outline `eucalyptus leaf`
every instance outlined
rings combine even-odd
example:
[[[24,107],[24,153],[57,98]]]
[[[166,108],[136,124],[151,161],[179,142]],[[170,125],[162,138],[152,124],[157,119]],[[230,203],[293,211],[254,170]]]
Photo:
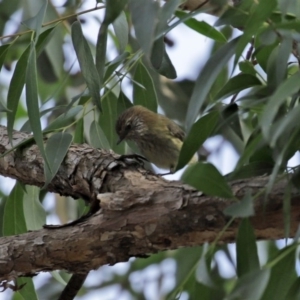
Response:
[[[256,244],[256,239],[253,228],[248,218],[246,218],[241,220],[238,231],[236,243],[237,263],[237,273],[239,278],[246,274],[256,270],[259,270],[260,266],[257,247]],[[251,197],[250,193],[247,194]]]
[[[270,269],[264,269],[262,270],[257,270],[247,273],[237,280],[237,282],[233,290],[226,298],[226,300],[234,300],[239,299],[248,300],[261,299],[262,296],[267,287],[270,276]],[[271,299],[273,298],[268,298]]]
[[[201,146],[205,141],[211,135],[215,128],[219,117],[219,112],[213,111],[199,119],[192,127],[189,133],[185,139],[180,153],[176,170],[178,170],[185,166],[191,159],[195,153],[199,150]]]
[[[217,99],[219,99],[224,98],[239,92],[245,89],[262,84],[260,80],[257,77],[250,74],[240,74],[231,78],[221,90],[217,93],[216,98]]]
[[[151,76],[147,69],[141,61],[140,61],[136,68],[134,76],[134,80],[144,87],[138,86],[140,85],[135,84],[133,88],[133,101],[135,105],[141,105],[155,112],[157,111],[157,95],[153,81]]]
[[[38,299],[33,281],[33,279],[28,277],[21,277],[17,278],[17,286],[22,286],[22,288],[16,292],[19,294],[24,298],[22,299],[38,300]]]
[[[183,22],[185,25],[199,33],[216,41],[221,42],[226,42],[227,40],[225,36],[219,31],[215,29],[215,28],[204,21],[199,21],[193,18],[191,18]],[[184,12],[178,10],[175,14],[178,18],[182,19],[182,18],[187,16],[188,14]]]
[[[9,196],[7,197],[4,209],[3,218],[3,236],[9,236],[23,233],[27,231],[26,222],[25,222],[23,205],[22,204],[23,200],[24,192],[20,184],[17,181]]]
[[[8,135],[11,142],[12,140],[12,133],[18,105],[25,82],[25,77],[26,73],[24,71],[27,67],[28,58],[30,53],[30,45],[29,45],[18,60],[9,86],[7,98],[7,107],[9,111],[7,114],[7,127]]]
[[[47,172],[47,168],[45,171],[45,178],[46,176],[44,187],[46,187],[52,180],[58,171],[61,164],[64,159],[71,144],[73,139],[72,135],[68,133],[63,132],[60,132],[53,134],[47,141],[45,150],[51,167],[51,172]]]
[[[94,119],[91,124],[90,129],[89,135],[90,143],[94,148],[106,149],[107,150],[111,149],[110,145],[105,134],[99,125]]]
[[[184,183],[188,184],[201,191],[205,194],[210,196],[214,196],[226,198],[232,198],[233,196],[232,192],[226,181],[216,168],[215,166],[210,163],[205,163],[199,162],[194,164],[187,169],[182,176],[182,179]]]
[[[123,10],[118,17],[113,21],[113,26],[116,36],[120,53],[123,53],[128,43],[128,39],[129,31],[128,23],[126,17],[126,15]]]
[[[239,39],[239,36],[223,46],[212,55],[197,78],[193,92],[189,103],[187,115],[186,119],[186,123],[188,130],[190,130],[199,113],[214,82],[220,72],[227,63],[234,53],[236,45]]]
[[[252,216],[255,214],[254,210],[253,199],[251,195],[248,191],[242,200],[232,204],[225,209],[224,212],[225,215],[238,218],[243,218]]]
[[[244,31],[236,47],[236,54],[235,58],[234,65],[236,65],[243,51],[246,46],[250,41],[253,35],[255,35],[260,27],[263,23],[264,22],[268,20],[268,18],[272,13],[274,9],[276,9],[277,5],[277,1],[275,0],[262,0],[258,2],[253,2],[256,4],[250,12],[250,16],[245,25]]]
[[[37,15],[27,20],[23,21],[23,25],[24,24],[31,29],[35,31],[36,35],[35,36],[36,41],[39,36],[42,28],[42,25],[47,7],[48,1],[44,0],[40,1],[43,3]]]
[[[24,193],[23,202],[23,208],[24,214],[27,230],[37,230],[42,228],[42,227],[46,222],[46,213],[43,207],[40,202],[39,198],[39,194],[40,190],[38,187],[26,185],[26,193]]]
[[[80,23],[77,21],[72,24],[72,40],[74,47],[79,63],[82,73],[94,102],[98,107],[101,111],[100,91],[101,87],[100,84],[100,80],[98,72],[94,63],[92,54],[87,42],[83,35]]]
[[[33,42],[31,42],[31,46],[28,61],[28,65],[26,71],[26,102],[28,111],[28,115],[31,127],[35,141],[45,162],[44,166],[45,170],[45,174],[50,172],[50,167],[44,147],[43,135],[41,127],[40,118],[36,118],[39,116],[38,89],[37,82],[36,56],[36,50]]]
[[[129,9],[131,16],[132,22],[135,30],[135,34],[141,48],[147,56],[150,54],[152,46],[154,40],[155,28],[156,24],[158,21],[158,17],[159,5],[157,2],[150,0],[142,0],[144,1],[136,0],[129,0]]]
[[[77,114],[83,110],[83,106],[79,105],[74,107],[73,107],[68,111],[64,113],[63,113],[59,116],[43,130],[44,133],[48,133],[53,131],[56,130],[66,127],[72,123]]]

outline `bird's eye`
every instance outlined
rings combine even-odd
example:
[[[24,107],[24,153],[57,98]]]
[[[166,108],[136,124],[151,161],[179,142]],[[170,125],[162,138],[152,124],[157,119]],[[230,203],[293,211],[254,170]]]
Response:
[[[125,126],[127,132],[128,131],[131,129],[131,124],[130,123],[126,124],[126,128]]]

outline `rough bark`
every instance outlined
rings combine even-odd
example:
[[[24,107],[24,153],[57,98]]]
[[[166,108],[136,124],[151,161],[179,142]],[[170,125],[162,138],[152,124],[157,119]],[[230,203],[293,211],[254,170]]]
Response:
[[[104,264],[114,264],[121,261],[126,261],[133,256],[143,257],[159,251],[199,245],[214,241],[229,219],[223,213],[224,209],[235,201],[208,196],[180,182],[170,182],[145,170],[137,164],[120,161],[115,153],[91,148],[87,145],[72,145],[58,173],[48,188],[52,192],[88,199],[98,199],[101,203],[101,210],[83,222],[76,225],[54,230],[43,229],[14,236],[0,237],[0,281],[9,280],[19,276],[28,276],[43,271],[63,269],[72,273],[83,274]],[[289,184],[287,178],[281,178],[275,185],[266,202],[264,202],[264,192],[255,201],[255,215],[252,220],[257,239],[278,239],[284,237],[284,225],[282,207],[285,191]],[[13,152],[0,159],[0,174],[17,179],[27,184],[43,186],[43,163],[36,145],[30,145],[17,152]],[[266,176],[235,181],[231,185],[235,196],[240,199],[250,190],[254,196],[264,189],[269,179]],[[300,215],[300,196],[298,190],[291,189],[291,222],[290,235],[294,235],[297,229]],[[235,220],[220,238],[220,242],[234,242],[239,220]],[[10,147],[7,138],[6,129],[0,126],[0,152],[3,152]],[[27,136],[23,133],[14,132],[14,138],[21,140]]]

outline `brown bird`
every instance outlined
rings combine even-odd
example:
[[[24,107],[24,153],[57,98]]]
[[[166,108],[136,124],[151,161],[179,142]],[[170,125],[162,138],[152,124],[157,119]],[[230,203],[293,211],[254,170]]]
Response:
[[[147,159],[158,167],[164,169],[169,169],[171,174],[175,171],[183,141],[185,137],[185,133],[178,125],[168,118],[160,114],[155,113],[140,105],[136,105],[124,111],[118,118],[116,125],[116,131],[119,137],[118,144],[124,140],[129,140],[135,142],[140,151]],[[198,159],[197,154],[196,153],[189,163],[195,163]]]

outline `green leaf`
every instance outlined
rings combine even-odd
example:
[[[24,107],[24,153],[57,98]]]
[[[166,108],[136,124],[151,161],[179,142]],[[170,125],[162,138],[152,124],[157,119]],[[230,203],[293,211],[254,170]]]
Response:
[[[21,289],[16,292],[16,293],[21,295],[24,298],[22,299],[38,300],[38,299],[35,288],[33,283],[33,279],[31,278],[23,277],[19,277],[17,280],[17,285],[19,286],[23,286]]]
[[[129,0],[107,0],[106,3],[106,8],[104,20],[103,22],[108,25],[116,20],[116,19],[124,8],[128,1]]]
[[[226,300],[234,300],[238,299],[249,300],[260,299],[267,287],[268,282],[270,277],[270,269],[264,269],[262,270],[258,270],[248,273],[247,273],[237,280],[237,282],[233,290],[226,298]],[[279,299],[276,297],[274,298],[268,298],[271,299]]]
[[[100,27],[98,33],[97,41],[96,46],[96,69],[98,73],[99,87],[100,90],[103,86],[104,80],[103,81],[104,75],[106,56],[107,41],[108,31],[108,26],[107,24],[103,22]]]
[[[201,191],[205,194],[211,196],[215,196],[227,198],[232,198],[233,196],[232,192],[225,179],[219,172],[213,164],[207,163],[197,162],[199,163],[194,164],[187,169],[182,176],[182,180],[186,183],[192,186]]]
[[[76,123],[76,126],[74,136],[73,142],[76,143],[80,144],[84,143],[84,118],[80,118]]]
[[[279,45],[273,49],[267,63],[267,72],[268,82],[267,82],[271,89],[275,90],[282,82],[286,77],[287,75],[287,63],[289,59],[290,55],[292,51],[292,38],[290,37],[284,37]]]
[[[105,149],[107,150],[111,149],[110,145],[105,134],[97,122],[95,120],[93,121],[92,122],[90,128],[89,136],[90,140],[90,144],[95,148]]]
[[[194,248],[178,249],[175,253],[174,251],[175,255],[173,257],[175,260],[177,265],[176,272],[176,289],[172,291],[167,295],[166,299],[170,300],[172,299],[176,299],[175,297],[183,288],[186,281],[191,277],[195,277],[195,274],[196,268],[203,252],[203,247],[192,247]]]
[[[85,38],[84,38],[80,23],[77,21],[72,24],[72,40],[74,47],[79,63],[82,73],[94,102],[98,107],[101,111],[100,90],[101,88],[99,75],[95,65],[94,64],[93,57],[91,51]]]
[[[298,276],[295,269],[297,247],[293,244],[286,247],[279,251],[279,253],[273,258],[273,262],[277,262],[271,269],[271,276],[262,298],[259,299],[264,300],[275,299],[278,300],[283,300],[290,299],[287,296],[288,292],[292,286],[293,282],[295,281]],[[282,280],[282,277],[284,273],[284,280]]]
[[[72,142],[73,138],[71,134],[63,132],[59,132],[52,135],[47,141],[45,150],[51,167],[51,172],[46,172],[48,171],[46,168],[45,173],[45,178],[46,176],[44,188],[45,187],[52,181],[52,180],[58,171],[60,166],[64,159]]]
[[[297,72],[287,79],[279,86],[275,92],[269,99],[265,107],[260,120],[260,123],[264,137],[268,140],[270,136],[270,132],[271,126],[278,110],[281,105],[285,102],[287,97],[295,93],[299,90],[300,72]]]
[[[176,79],[177,75],[175,68],[172,63],[169,57],[165,48],[164,38],[162,37],[158,39],[154,43],[151,55],[151,62],[153,66],[157,71],[160,74],[166,77],[172,79]]]
[[[236,54],[235,58],[234,65],[236,65],[240,57],[246,46],[250,41],[253,35],[255,35],[263,23],[264,22],[268,20],[268,18],[272,13],[274,9],[276,9],[277,5],[277,1],[275,0],[260,0],[251,12],[250,11],[250,16],[245,25],[244,31],[236,47]]]
[[[185,25],[199,33],[216,41],[221,42],[226,42],[227,40],[225,36],[219,31],[215,29],[215,28],[204,21],[199,21],[193,18],[192,18],[185,21],[184,22]],[[188,14],[182,11],[176,11],[175,14],[179,19],[181,19],[186,16],[188,15]]]
[[[256,239],[253,228],[248,218],[244,218],[241,222],[239,226],[236,243],[237,263],[237,273],[239,278],[246,274],[259,269],[260,267],[257,249],[256,243]]]
[[[133,80],[135,81],[142,85],[144,87],[138,86],[140,85],[135,84],[133,88],[133,101],[135,105],[141,105],[155,112],[157,112],[157,96],[154,83],[153,82],[152,78],[147,69],[143,64],[144,63],[140,62],[139,63],[136,68]]]
[[[144,1],[136,0],[129,0],[129,8],[131,15],[132,22],[135,30],[135,34],[138,42],[141,48],[147,56],[150,54],[152,46],[154,40],[155,26],[158,19],[157,16],[159,10],[159,6],[157,2],[150,0],[142,0]]]
[[[173,15],[175,11],[178,7],[181,1],[182,0],[169,0],[161,7],[158,16],[158,23],[156,27],[156,38],[162,38],[166,30],[168,30],[168,21]]]
[[[204,142],[213,132],[216,126],[219,116],[219,112],[213,111],[208,114],[200,118],[192,127],[189,133],[185,139],[180,153],[176,170],[178,170],[185,166],[188,163]]]
[[[44,169],[45,167],[45,173],[49,172],[50,168],[48,160],[45,152],[42,132],[40,120],[37,116],[39,116],[38,90],[37,81],[36,56],[36,50],[33,42],[31,42],[30,55],[29,53],[28,65],[26,71],[26,101],[31,129],[32,129],[34,138],[36,143],[45,162]]]
[[[106,82],[112,74],[121,63],[125,63],[123,62],[128,58],[129,54],[128,52],[125,52],[118,56],[108,64],[106,69],[104,78],[104,82]]]
[[[103,109],[103,113],[101,115],[99,120],[99,124],[101,128],[105,134],[109,143],[111,149],[117,153],[123,153],[124,151],[124,146],[123,144],[117,145],[118,137],[117,132],[116,134],[115,126],[118,116],[117,106],[118,100],[114,93],[111,91],[107,91],[107,97],[104,98],[102,102]]]
[[[247,61],[243,61],[239,62],[239,69],[240,69],[242,73],[246,74],[250,74],[251,75],[256,76],[257,72],[254,67],[253,63],[249,62],[251,61],[245,60]]]
[[[46,222],[46,213],[43,207],[40,202],[39,198],[39,194],[40,190],[38,187],[26,185],[26,193],[24,194],[23,201],[23,208],[24,214],[27,230],[37,230],[42,228],[42,227]]]
[[[7,55],[9,49],[14,42],[14,40],[12,43],[0,46],[0,72],[1,70],[1,69],[5,60],[6,56],[6,53]]]
[[[201,71],[196,81],[195,85],[191,99],[189,103],[187,115],[186,120],[187,128],[190,130],[199,113],[214,82],[221,71],[235,52],[235,48],[239,38],[236,38],[231,41],[222,47],[212,56],[210,58],[204,67]]]
[[[219,99],[227,97],[234,94],[238,93],[243,90],[257,85],[262,85],[261,81],[255,76],[248,74],[240,74],[236,76],[231,78],[221,90],[217,93],[216,98],[217,99]]]
[[[14,235],[23,233],[27,231],[22,202],[23,200],[24,192],[20,184],[17,181],[10,194],[7,198],[4,209],[3,220],[3,235],[6,236]]]
[[[247,192],[243,198],[242,200],[232,204],[225,209],[224,210],[224,214],[232,217],[243,218],[255,215],[253,203],[253,199],[250,192]]]
[[[118,17],[114,20],[113,25],[113,26],[117,40],[120,53],[123,53],[128,43],[128,39],[129,33],[128,23],[124,11],[122,11]]]
[[[52,27],[44,31],[39,35],[36,45],[37,56],[39,56],[46,46],[51,39],[54,35],[56,31],[57,26]]]
[[[9,111],[7,114],[7,127],[8,135],[11,142],[12,139],[12,132],[18,106],[19,101],[25,82],[25,78],[26,72],[23,71],[26,70],[27,66],[28,59],[30,51],[30,46],[28,46],[21,56],[17,63],[10,83],[8,91],[7,100],[7,107]]]
[[[273,125],[271,129],[272,135],[267,138],[270,140],[270,146],[274,148],[277,144],[277,142],[280,138],[284,137],[286,138],[286,142],[291,142],[293,141],[289,141],[291,135],[294,128],[299,129],[299,123],[298,123],[300,116],[300,107],[299,105],[294,108],[287,114],[280,119]]]
[[[77,114],[83,110],[83,106],[79,105],[74,107],[73,107],[68,111],[64,113],[63,113],[59,116],[50,124],[43,130],[44,133],[48,133],[53,131],[56,130],[61,129],[68,126],[74,122],[74,118],[75,118]]]
[[[36,16],[33,17],[27,20],[23,21],[23,25],[24,24],[31,29],[35,31],[36,35],[35,36],[36,41],[38,37],[39,36],[41,31],[44,18],[47,7],[47,5],[48,1],[44,0],[43,0],[43,4],[40,9]]]
[[[300,299],[300,277],[298,277],[294,282],[292,286],[290,288],[287,294],[286,299]]]

